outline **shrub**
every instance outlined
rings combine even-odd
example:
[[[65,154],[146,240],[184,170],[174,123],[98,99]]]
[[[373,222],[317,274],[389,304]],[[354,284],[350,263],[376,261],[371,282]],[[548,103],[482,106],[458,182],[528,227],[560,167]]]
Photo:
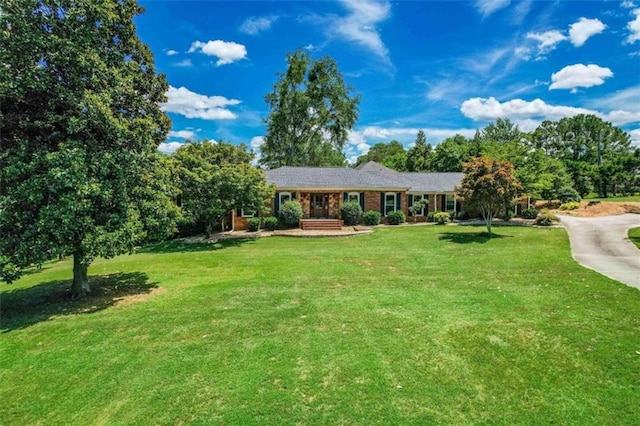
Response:
[[[529,209],[524,209],[522,212],[522,217],[525,219],[534,219],[536,218],[538,214],[538,210],[534,208],[527,208]]]
[[[438,212],[434,214],[434,221],[436,221],[438,225],[443,225],[448,223],[451,222],[451,215],[447,212]]]
[[[515,215],[514,211],[510,210],[506,210],[501,216],[501,219],[505,221],[510,221]]]
[[[359,221],[362,215],[362,210],[360,204],[357,202],[344,202],[341,208],[341,216],[343,220],[345,225],[350,226],[356,225]]]
[[[405,222],[406,218],[405,214],[402,211],[399,210],[391,212],[387,215],[387,218],[388,224],[393,225],[398,225],[404,222]]]
[[[573,188],[569,187],[565,187],[560,190],[559,193],[558,197],[561,203],[565,204],[569,202],[580,202],[581,198],[578,192]]]
[[[368,226],[375,226],[379,224],[380,222],[381,217],[381,213],[377,211],[372,210],[365,212],[363,215],[364,224]]]
[[[536,221],[535,220],[536,225],[541,226],[549,226],[553,225],[553,223],[558,221],[558,218],[547,210],[546,209],[541,211],[537,214]]]
[[[462,210],[458,212],[455,217],[458,220],[468,220],[470,217],[469,213],[467,211],[463,210]]]
[[[260,218],[254,217],[252,217],[247,220],[248,230],[248,231],[253,232],[255,232],[259,230],[260,225],[261,221]]]
[[[275,216],[271,216],[264,218],[264,220],[263,225],[265,229],[269,231],[272,231],[276,230],[278,224],[278,220]]]
[[[434,222],[435,220],[434,215],[439,212],[432,211],[427,213],[427,222]]]
[[[560,207],[560,210],[574,210],[579,208],[580,207],[580,203],[578,202],[573,201],[562,204]]]
[[[280,208],[280,212],[279,213],[280,219],[285,226],[298,226],[299,220],[303,218],[303,212],[301,204],[297,201],[293,200],[285,202]]]

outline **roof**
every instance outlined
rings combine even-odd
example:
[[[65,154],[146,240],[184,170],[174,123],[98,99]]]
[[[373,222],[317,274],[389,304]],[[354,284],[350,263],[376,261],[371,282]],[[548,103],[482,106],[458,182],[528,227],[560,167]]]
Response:
[[[463,173],[438,173],[398,172],[371,161],[355,168],[323,167],[293,167],[287,166],[266,171],[267,182],[275,185],[277,189],[308,190],[357,190],[361,191],[370,190],[403,190],[411,192],[453,192],[456,185],[460,185]]]

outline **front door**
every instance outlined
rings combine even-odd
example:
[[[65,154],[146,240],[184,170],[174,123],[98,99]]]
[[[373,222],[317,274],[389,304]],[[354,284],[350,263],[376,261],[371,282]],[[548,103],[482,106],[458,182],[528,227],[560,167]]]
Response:
[[[311,194],[311,209],[310,216],[313,218],[328,218],[328,194]]]

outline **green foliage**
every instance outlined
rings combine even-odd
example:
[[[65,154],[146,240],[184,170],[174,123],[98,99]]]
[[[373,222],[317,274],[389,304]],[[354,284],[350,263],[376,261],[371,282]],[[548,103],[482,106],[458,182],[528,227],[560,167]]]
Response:
[[[443,212],[438,212],[434,214],[434,220],[437,224],[442,225],[447,224],[451,222],[451,215],[447,212],[441,211]]]
[[[356,166],[362,164],[373,161],[395,170],[402,171],[406,171],[406,164],[407,156],[403,145],[399,141],[393,140],[388,143],[384,143],[380,142],[375,144],[367,153],[357,158]]]
[[[551,226],[555,224],[555,223],[559,221],[558,217],[553,214],[548,210],[546,209],[542,209],[538,214],[535,221],[535,224],[539,226]]]
[[[277,229],[278,223],[278,219],[273,216],[269,216],[264,218],[263,225],[266,230],[270,231],[274,231]]]
[[[361,206],[358,202],[343,202],[341,209],[341,216],[343,220],[345,225],[350,226],[356,225],[359,221],[363,214]]]
[[[137,38],[133,19],[143,10],[135,1],[87,0],[82,2],[20,1],[3,2],[0,14],[0,128],[2,147],[0,155],[0,254],[5,260],[2,266],[7,282],[13,281],[22,270],[32,264],[39,264],[58,255],[73,255],[75,260],[72,290],[74,296],[83,296],[90,291],[86,270],[96,257],[109,257],[131,251],[135,245],[146,239],[160,239],[173,231],[176,212],[162,192],[163,178],[156,182],[156,148],[165,138],[171,123],[159,105],[166,101],[167,83],[163,75],[157,75],[150,49]]]
[[[261,213],[267,209],[267,204],[274,194],[274,187],[267,184],[264,172],[250,164],[254,155],[246,151],[246,147],[242,145],[238,146],[223,142],[213,143],[206,141],[199,142],[186,142],[170,157],[178,172],[182,203],[182,209],[187,222],[195,225],[201,224],[208,238],[211,234],[214,228],[224,216],[234,209],[242,208]]]
[[[505,207],[511,204],[516,197],[520,186],[515,176],[513,165],[507,161],[496,160],[488,157],[479,157],[466,163],[463,170],[465,174],[460,187],[456,188],[456,192],[466,207],[480,213],[485,221],[489,234],[491,234],[493,218],[504,212]]]
[[[389,225],[398,225],[405,222],[406,218],[405,214],[401,210],[397,210],[387,214],[387,221]]]
[[[435,214],[439,212],[436,211],[431,211],[427,213],[427,222],[435,222]]]
[[[470,217],[469,212],[465,210],[462,210],[458,212],[455,217],[458,220],[468,220]]]
[[[301,205],[299,201],[295,200],[291,200],[286,202],[280,206],[279,216],[282,223],[286,226],[290,227],[294,226],[298,226],[299,220],[303,218],[303,210]]]
[[[430,171],[432,158],[432,149],[431,145],[426,143],[426,137],[423,131],[419,130],[416,138],[415,145],[409,149],[406,155],[406,170],[410,172],[423,172]]]
[[[580,206],[580,202],[574,201],[569,201],[571,202],[564,203],[560,205],[560,210],[574,210],[579,208]]]
[[[536,218],[538,214],[538,210],[534,208],[527,208],[529,209],[524,209],[522,212],[522,217],[525,219],[534,219]]]
[[[414,217],[422,212],[428,205],[428,200],[426,199],[421,199],[419,200],[414,202],[412,206],[408,208],[410,212]]]
[[[381,218],[381,213],[377,211],[371,210],[367,211],[363,214],[363,220],[365,225],[368,226],[374,226],[379,225]]]
[[[562,204],[573,202],[580,202],[581,198],[578,192],[574,189],[570,187],[566,187],[561,189],[558,193],[558,198]]]
[[[509,209],[508,209],[504,211],[500,217],[501,219],[505,221],[510,221],[514,216],[515,218],[515,213],[513,210]]]
[[[435,172],[461,172],[464,164],[477,154],[477,149],[471,141],[461,135],[457,135],[446,139],[435,146],[431,162],[431,170]]]
[[[328,56],[315,61],[302,49],[287,55],[287,71],[281,74],[273,89],[265,98],[270,111],[267,120],[267,135],[261,148],[262,156],[259,163],[270,168],[285,166],[321,166],[344,165],[345,158],[341,151],[347,139],[349,131],[357,121],[359,97],[350,95],[350,88],[346,86],[335,61]]]
[[[253,232],[255,232],[259,230],[261,222],[261,219],[257,217],[252,217],[247,219],[247,221],[248,231]]]

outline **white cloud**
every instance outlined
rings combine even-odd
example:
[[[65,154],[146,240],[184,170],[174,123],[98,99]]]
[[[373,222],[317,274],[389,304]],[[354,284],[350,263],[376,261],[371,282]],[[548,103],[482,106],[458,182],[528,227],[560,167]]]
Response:
[[[579,114],[593,114],[616,125],[622,125],[636,122],[640,122],[640,112],[636,111],[632,112],[621,110],[617,110],[604,113],[599,111],[576,107],[557,105],[550,105],[539,99],[528,101],[520,99],[515,99],[505,102],[498,101],[493,97],[488,98],[471,98],[463,102],[460,109],[465,116],[477,121],[491,121],[500,118],[508,118],[512,120],[557,120]]]
[[[185,129],[183,130],[175,131],[171,131],[168,133],[168,137],[174,137],[184,139],[193,139],[196,137],[196,133],[191,130]]]
[[[178,54],[179,52],[175,50],[170,50],[172,49],[168,50],[167,50],[166,54],[169,56],[172,56]]]
[[[183,145],[183,143],[174,141],[172,142],[165,142],[160,144],[157,149],[162,152],[167,153],[172,153],[176,151],[179,147]]]
[[[632,2],[634,1],[628,0],[623,0],[621,4],[621,7],[626,8],[634,8],[636,5]]]
[[[256,136],[251,139],[250,143],[250,147],[254,152],[258,152],[265,141],[263,136]]]
[[[475,134],[476,129],[459,128],[455,129],[435,128],[397,127],[364,126],[366,127],[351,131],[349,135],[349,143],[359,147],[359,149],[364,151],[365,147],[380,142],[388,142],[394,139],[405,144],[407,146],[414,142],[418,131],[421,130],[425,133],[428,143],[437,143],[448,137],[452,137],[458,134],[469,137]]]
[[[177,88],[170,86],[166,94],[168,101],[161,106],[164,111],[179,114],[189,118],[198,118],[208,120],[216,120],[233,119],[237,116],[225,107],[241,104],[240,100],[230,99],[220,96],[207,96],[193,92],[184,87]]]
[[[278,16],[270,15],[271,16],[259,17],[252,17],[248,18],[242,23],[240,27],[240,31],[252,35],[256,35],[263,31],[268,30],[272,24],[276,22],[279,18]]]
[[[569,33],[569,37],[572,44],[577,47],[581,46],[592,36],[603,32],[607,26],[598,19],[589,19],[581,17],[578,21],[570,25]]]
[[[575,64],[563,68],[551,76],[552,82],[548,90],[559,89],[574,89],[578,87],[590,87],[600,85],[604,83],[605,78],[613,77],[613,72],[608,68],[592,64],[587,65],[581,64]]]
[[[626,42],[629,44],[635,43],[635,41],[640,40],[640,8],[631,11],[635,16],[634,20],[628,22],[626,27],[630,33],[626,39]]]
[[[558,30],[550,30],[543,33],[533,32],[527,33],[526,38],[534,40],[538,42],[538,57],[543,56],[556,48],[558,43],[568,39],[567,37]]]
[[[341,2],[350,13],[344,17],[332,18],[327,34],[332,37],[339,37],[348,41],[357,43],[375,54],[388,63],[390,62],[387,49],[382,40],[376,25],[385,20],[390,16],[391,7],[388,2],[380,2],[368,0],[342,0]]]
[[[228,42],[220,40],[211,40],[205,43],[198,41],[193,42],[188,52],[188,53],[192,53],[196,51],[200,51],[206,55],[210,56],[214,56],[218,58],[216,65],[218,66],[235,62],[242,59],[246,58],[247,52],[246,48],[244,45],[233,42]]]
[[[511,0],[477,0],[476,7],[480,12],[485,17],[490,15],[497,11],[506,7],[510,5]]]
[[[631,138],[631,144],[636,146],[640,148],[640,129],[635,129],[628,132],[630,134]]]
[[[603,98],[593,99],[591,101],[591,105],[602,108],[634,110],[638,110],[638,101],[640,98],[640,85],[639,85],[615,92]]]
[[[187,58],[179,62],[173,64],[173,66],[178,67],[192,67],[193,65],[192,60]]]

